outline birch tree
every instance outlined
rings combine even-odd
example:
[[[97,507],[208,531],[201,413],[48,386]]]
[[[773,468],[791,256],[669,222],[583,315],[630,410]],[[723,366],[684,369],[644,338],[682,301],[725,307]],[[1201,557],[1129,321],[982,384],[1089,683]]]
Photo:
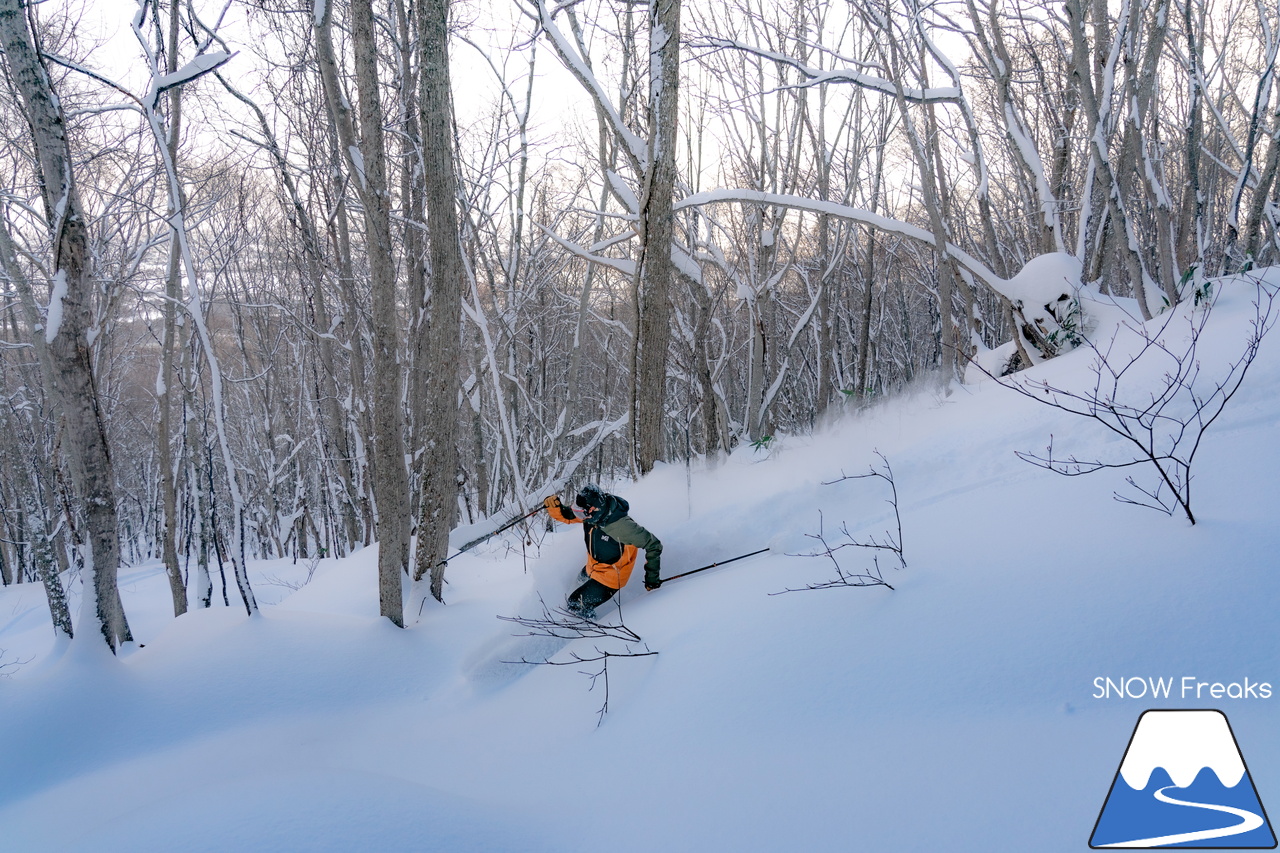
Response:
[[[162,73],[159,52],[146,27],[148,15],[158,15],[157,7],[149,0],[140,0],[138,12],[133,21],[134,35],[146,59],[149,76],[148,90],[140,100],[140,106],[154,137],[164,168],[174,245],[171,264],[180,263],[187,282],[189,296],[185,307],[202,345],[210,375],[215,429],[232,503],[232,561],[234,576],[247,614],[252,615],[258,611],[248,574],[245,543],[246,505],[239,473],[227,433],[226,408],[222,371],[203,310],[195,259],[188,242],[185,202],[177,165],[170,155],[176,151],[176,138],[160,108],[160,99],[165,91],[182,86],[216,69],[230,58],[229,53],[214,50],[202,51],[172,75]]]
[[[181,291],[178,237],[171,233],[169,260],[162,311],[164,319],[161,342],[162,358],[156,381],[156,397],[159,410],[157,446],[163,518],[161,533],[162,558],[169,581],[175,616],[180,616],[187,611],[187,592],[178,559],[177,546],[177,491],[172,449],[173,427],[172,420],[173,404],[169,389],[177,384],[175,369],[175,355],[177,347],[177,315]],[[182,86],[171,88],[168,99],[169,119],[168,159],[177,165],[181,135],[181,120]],[[176,73],[179,33],[179,0],[170,3],[165,57],[167,74]],[[160,15],[155,15],[156,24],[159,28]],[[178,211],[170,209],[171,217]]]
[[[131,638],[117,586],[120,548],[111,457],[90,359],[92,273],[87,228],[76,185],[72,154],[61,109],[29,26],[28,9],[21,0],[1,0],[0,5],[0,38],[9,72],[25,106],[43,189],[44,213],[54,247],[52,290],[43,332],[56,375],[56,390],[61,402],[67,437],[64,447],[76,494],[84,510],[87,569],[85,618],[113,652]]]

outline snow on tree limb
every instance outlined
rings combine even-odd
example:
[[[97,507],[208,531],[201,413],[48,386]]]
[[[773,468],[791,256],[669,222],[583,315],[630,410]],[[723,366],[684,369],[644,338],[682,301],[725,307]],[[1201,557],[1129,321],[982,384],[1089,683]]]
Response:
[[[715,37],[708,37],[697,46],[738,50],[788,66],[800,72],[805,78],[804,82],[787,88],[806,88],[829,83],[851,83],[860,87],[892,96],[896,96],[898,83],[851,69],[825,69],[815,68],[788,55],[742,43],[734,40]],[[908,101],[921,104],[956,102],[962,98],[961,89],[954,87],[933,87],[922,89],[903,87],[903,94]]]
[[[627,276],[634,276],[636,267],[635,262],[629,259],[613,258],[595,254],[573,242],[562,237],[547,227],[537,222],[533,223],[545,234],[564,248],[575,255],[593,263],[613,269]]]
[[[641,205],[640,201],[633,190],[617,172],[608,168],[605,173],[608,181],[609,187],[612,192],[626,208],[630,213],[638,215]]]
[[[63,316],[63,301],[67,294],[66,270],[58,269],[55,274],[46,316],[45,331],[45,342],[52,344],[60,329]]]
[[[199,55],[194,58],[172,74],[160,75],[154,78],[152,95],[157,96],[167,90],[192,81],[220,67],[230,60],[235,55],[224,51],[216,51]]]
[[[862,223],[881,230],[913,238],[937,249],[933,235],[929,230],[866,210],[836,203],[798,196],[745,189],[719,189],[694,194],[674,203],[675,210],[728,202],[774,205],[780,207],[804,210]],[[970,273],[997,292],[1007,296],[1002,288],[1007,282],[978,259],[951,243],[947,243],[944,250]]]
[[[962,269],[1005,299],[1016,315],[1019,325],[1038,337],[1050,336],[1059,330],[1066,312],[1080,304],[1075,298],[1083,287],[1081,261],[1075,256],[1064,252],[1048,253],[1031,258],[1016,275],[1008,279],[999,276],[981,261],[948,241],[944,250]],[[675,202],[675,210],[724,202],[772,205],[830,215],[917,240],[936,249],[938,244],[932,232],[923,228],[862,209],[816,199],[745,189],[720,189],[695,194]],[[1044,344],[1040,353],[1049,358],[1058,352],[1054,346]]]
[[[1082,271],[1079,259],[1069,253],[1051,253],[1031,258],[1018,274],[1008,279],[999,276],[980,260],[949,241],[944,249],[965,271],[1003,297],[1016,309],[1038,312],[1080,289]],[[747,189],[727,188],[701,192],[676,201],[672,206],[675,211],[722,203],[763,204],[833,216],[913,239],[937,249],[933,233],[924,228],[863,209],[812,198]],[[598,255],[593,250],[605,244],[599,244],[587,249],[539,224],[539,229],[560,245],[580,258],[627,275],[634,275],[635,265],[632,260]],[[695,280],[700,280],[701,272],[696,261],[683,249],[673,244],[672,255],[678,269]]]
[[[555,23],[552,17],[562,6],[553,11],[548,9],[545,0],[533,0],[531,4],[536,11],[528,13],[537,20],[540,28],[551,42],[563,64],[587,91],[607,118],[614,132],[625,145],[627,151],[636,165],[648,161],[648,144],[628,127],[602,85],[584,59]]]
[[[41,56],[50,62],[78,73],[105,85],[136,103],[138,98],[118,83],[79,63],[57,54],[42,51]],[[120,109],[123,107],[117,106],[109,109]],[[132,106],[125,106],[126,109],[132,109]]]

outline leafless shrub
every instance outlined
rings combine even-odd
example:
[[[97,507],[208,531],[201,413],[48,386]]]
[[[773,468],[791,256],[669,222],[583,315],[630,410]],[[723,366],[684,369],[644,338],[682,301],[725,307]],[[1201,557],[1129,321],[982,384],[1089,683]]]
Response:
[[[1192,466],[1205,435],[1240,388],[1259,351],[1261,341],[1274,324],[1274,302],[1277,294],[1255,279],[1258,289],[1243,351],[1214,379],[1202,374],[1199,346],[1216,297],[1190,313],[1169,311],[1159,324],[1124,323],[1104,346],[1082,334],[1080,346],[1092,351],[1091,381],[1080,391],[1042,379],[1014,376],[990,378],[1028,398],[1101,425],[1132,451],[1128,457],[1113,461],[1056,454],[1052,435],[1043,454],[1017,452],[1020,459],[1065,476],[1077,476],[1102,470],[1152,466],[1156,472],[1154,483],[1142,484],[1132,475],[1125,477],[1132,494],[1113,493],[1116,501],[1156,509],[1170,515],[1180,510],[1193,525],[1197,521],[1192,510]],[[1129,378],[1153,364],[1164,364],[1164,376],[1153,385],[1136,386]],[[1134,355],[1117,353],[1117,340],[1122,328],[1136,333],[1142,342]],[[1172,333],[1179,318],[1187,321],[1187,335],[1179,342]]]
[[[621,651],[593,646],[593,652],[585,655],[569,649],[567,659],[556,659],[555,654],[538,659],[522,657],[517,661],[505,661],[529,665],[572,666],[587,664],[599,664],[598,670],[581,670],[590,680],[590,690],[594,690],[598,682],[603,685],[603,701],[598,711],[597,727],[601,724],[608,709],[610,696],[609,683],[609,663],[611,659],[644,657],[659,654],[646,646],[640,636],[620,621],[616,624],[600,622],[561,608],[550,609],[540,597],[542,612],[541,617],[498,617],[499,619],[517,624],[529,629],[526,633],[515,636],[547,637],[569,641],[584,639],[621,642],[623,646]],[[642,650],[634,648],[638,643]]]
[[[8,678],[19,668],[24,665],[31,662],[31,658],[24,660],[7,660],[7,649],[0,649],[0,677]]]
[[[881,460],[881,467],[871,466],[867,474],[843,475],[838,479],[823,484],[828,485],[849,480],[880,478],[889,484],[891,496],[887,501],[893,509],[897,532],[886,530],[881,540],[874,536],[864,541],[855,538],[850,532],[846,523],[841,523],[840,532],[846,541],[833,545],[826,538],[823,515],[820,510],[819,531],[815,534],[806,534],[806,538],[816,539],[822,547],[810,552],[789,556],[824,557],[830,560],[835,570],[835,577],[831,580],[796,589],[786,589],[781,592],[788,592],[846,587],[883,586],[893,590],[893,586],[886,581],[879,563],[880,552],[888,552],[894,555],[898,564],[895,569],[905,568],[907,564],[903,555],[902,530],[897,491],[891,468],[885,456],[877,450],[876,455]],[[840,564],[835,553],[847,548],[867,549],[872,551],[872,568],[866,571],[850,571]]]
[[[283,579],[276,575],[264,575],[263,578],[265,584],[284,587],[294,591],[299,590],[310,583],[313,579],[319,563],[319,558],[315,557],[310,559],[307,563],[307,574],[305,579],[297,581],[288,581]]]

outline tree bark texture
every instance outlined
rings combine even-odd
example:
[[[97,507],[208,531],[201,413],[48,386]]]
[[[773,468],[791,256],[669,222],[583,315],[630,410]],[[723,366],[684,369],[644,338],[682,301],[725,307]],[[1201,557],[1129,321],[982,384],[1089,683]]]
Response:
[[[397,625],[403,627],[402,575],[408,572],[410,521],[409,481],[405,463],[400,363],[398,359],[398,318],[382,111],[378,92],[377,49],[371,0],[353,0],[350,9],[354,63],[359,106],[360,139],[356,141],[354,123],[342,92],[330,33],[332,9],[327,3],[315,29],[320,68],[326,96],[343,151],[363,208],[372,300],[373,373],[372,378],[374,497],[377,507],[377,536],[379,543],[379,597],[381,614]]]
[[[173,407],[170,389],[175,383],[176,317],[181,294],[179,244],[176,233],[171,235],[169,263],[166,280],[166,297],[163,308],[164,319],[161,366],[156,392],[159,415],[157,430],[157,450],[163,518],[161,530],[161,556],[169,581],[175,617],[188,610],[187,593],[177,553],[177,529],[179,525],[177,506],[177,486],[173,461],[172,434],[172,417]],[[181,86],[176,86],[169,92],[169,155],[176,172],[181,134]],[[179,0],[174,0],[170,5],[166,72],[171,74],[176,71],[179,7]]]
[[[457,516],[457,451],[461,302],[466,276],[460,241],[456,201],[458,193],[455,160],[447,40],[448,0],[426,0],[419,10],[419,39],[421,54],[419,106],[423,146],[425,191],[431,266],[429,316],[424,328],[423,401],[423,468],[415,578],[420,579],[429,568],[431,595],[441,601],[449,535]]]
[[[674,234],[672,209],[674,188],[679,75],[680,0],[654,0],[650,6],[650,154],[641,216],[643,232],[642,256],[639,272],[639,312],[637,334],[638,355],[633,408],[636,459],[640,473],[647,473],[662,456],[668,350],[671,333],[671,290],[674,271],[670,253]]]
[[[61,110],[29,29],[25,4],[19,0],[0,0],[0,38],[12,78],[21,96],[32,135],[42,185],[47,219],[55,246],[54,282],[45,332],[65,421],[63,448],[78,499],[82,502],[86,523],[84,533],[92,566],[87,587],[95,627],[113,652],[128,638],[128,630],[116,585],[120,554],[111,458],[93,373],[88,333],[91,321],[92,280],[88,252],[88,234],[72,171],[72,159]]]

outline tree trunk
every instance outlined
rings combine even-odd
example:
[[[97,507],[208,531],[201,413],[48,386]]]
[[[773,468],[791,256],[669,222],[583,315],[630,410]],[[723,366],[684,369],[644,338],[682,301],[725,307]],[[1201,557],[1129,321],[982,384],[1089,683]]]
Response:
[[[184,451],[186,458],[186,489],[189,519],[187,535],[183,550],[189,564],[192,545],[196,551],[196,576],[193,584],[194,598],[200,608],[209,608],[212,604],[213,588],[209,565],[209,544],[213,534],[214,496],[208,475],[196,393],[199,386],[198,371],[189,323],[185,323],[179,328],[178,343],[182,355],[179,371],[183,379],[183,411]]]
[[[1102,92],[1101,98],[1090,79],[1082,79],[1078,88],[1087,119],[1091,151],[1101,191],[1105,199],[1110,225],[1103,219],[1099,228],[1116,228],[1121,239],[1117,250],[1127,271],[1144,320],[1152,318],[1147,285],[1149,278],[1141,257],[1137,236],[1133,229],[1107,147],[1107,117],[1102,110],[1109,103],[1104,99],[1114,79],[1114,66],[1109,60],[1103,61],[1095,56],[1095,62],[1102,62],[1098,85]],[[1065,8],[1072,40],[1073,64],[1078,74],[1083,74],[1090,65],[1088,59],[1090,47],[1085,34],[1083,0],[1067,0]],[[1105,3],[1100,11],[1095,3],[1095,32],[1106,26],[1096,18],[1100,14],[1105,18]],[[1125,36],[1122,30],[1116,36],[1121,39]]]
[[[424,459],[415,579],[421,579],[429,569],[431,595],[441,601],[448,539],[457,517],[457,452],[461,301],[466,274],[459,237],[456,176],[447,39],[448,0],[425,0],[419,11],[419,39],[421,55],[419,108],[423,140],[425,189],[431,265],[430,316],[425,328],[424,401]]]
[[[1244,254],[1246,262],[1256,266],[1261,264],[1260,249],[1261,245],[1262,223],[1268,199],[1280,168],[1280,96],[1273,115],[1273,128],[1264,167],[1255,190],[1249,210],[1244,231]],[[1280,87],[1276,89],[1280,95]]]
[[[1176,260],[1172,254],[1172,223],[1170,214],[1171,202],[1159,172],[1161,167],[1150,155],[1150,148],[1158,145],[1158,139],[1147,139],[1148,114],[1155,95],[1156,73],[1168,31],[1168,0],[1159,0],[1151,16],[1140,63],[1138,40],[1143,11],[1140,0],[1129,0],[1129,25],[1125,31],[1126,47],[1124,51],[1125,85],[1125,102],[1129,103],[1132,113],[1125,122],[1121,148],[1121,163],[1114,173],[1122,191],[1128,197],[1137,197],[1140,191],[1139,181],[1144,182],[1150,205],[1155,215],[1157,248],[1152,254],[1153,280],[1158,283],[1170,305],[1178,301]]]
[[[60,107],[34,45],[22,0],[0,0],[0,37],[12,79],[21,96],[32,135],[45,202],[45,213],[54,245],[54,281],[45,333],[65,420],[65,451],[75,488],[85,514],[90,583],[86,583],[87,615],[113,652],[126,640],[128,631],[117,589],[120,548],[111,459],[91,363],[88,331],[91,320],[92,283],[89,266],[87,229],[73,176],[71,154]]]
[[[350,321],[349,352],[349,380],[353,391],[366,388],[368,381],[364,345],[366,339],[363,305],[356,292],[348,213],[344,196],[345,179],[340,168],[331,168],[330,188],[333,194],[332,213],[329,217],[328,231],[336,261],[336,273],[345,316]],[[354,444],[349,452],[354,463],[351,499],[357,503],[363,535],[360,541],[365,546],[372,544],[375,528],[373,502],[370,496],[374,467],[363,450],[373,431],[370,407],[354,400],[355,412],[346,412]],[[331,158],[335,164],[342,160],[336,117],[332,114],[325,130]]]
[[[673,272],[671,250],[674,233],[672,209],[674,188],[679,75],[679,47],[681,0],[655,0],[650,5],[650,92],[649,159],[641,212],[642,244],[639,277],[637,343],[638,351],[632,409],[636,462],[641,473],[648,473],[663,455],[663,433],[671,306],[670,297]]]
[[[408,382],[406,386],[411,485],[416,477],[420,480],[425,460],[421,451],[427,439],[426,427],[431,418],[427,397],[427,382],[422,381],[431,367],[426,350],[427,336],[428,296],[424,196],[424,159],[427,155],[422,148],[419,83],[421,67],[414,64],[413,57],[418,40],[416,32],[411,35],[410,13],[405,0],[393,0],[397,40],[397,65],[395,83],[397,110],[402,119],[400,133],[399,195],[403,264],[406,281],[406,303],[409,309],[406,353]]]
[[[403,628],[402,575],[408,572],[410,502],[408,476],[405,466],[400,365],[398,359],[398,318],[382,113],[377,76],[377,49],[371,0],[353,0],[350,11],[353,50],[359,105],[361,134],[357,145],[354,124],[340,84],[336,55],[331,40],[332,6],[326,3],[315,27],[318,57],[325,93],[345,157],[363,207],[372,297],[372,330],[374,357],[372,385],[373,419],[374,494],[377,505],[377,536],[379,543],[379,594],[381,615]]]
[[[1182,247],[1185,268],[1197,263],[1203,272],[1206,238],[1204,218],[1204,200],[1201,183],[1200,165],[1204,134],[1203,112],[1205,95],[1202,84],[1201,46],[1197,41],[1197,30],[1193,16],[1193,0],[1185,0],[1183,7],[1183,27],[1187,40],[1189,107],[1187,113],[1187,125],[1184,132],[1186,159],[1186,186],[1183,198],[1181,221],[1183,232]]]
[[[174,472],[172,444],[172,398],[168,389],[175,383],[174,366],[176,343],[176,316],[181,295],[180,278],[180,262],[177,233],[171,233],[165,299],[163,305],[164,324],[163,329],[161,366],[156,385],[156,393],[159,418],[157,433],[157,449],[162,507],[161,547],[162,559],[169,582],[175,618],[188,610],[187,594],[176,548],[178,522],[176,478]],[[181,86],[176,86],[170,91],[169,156],[176,170],[181,129]],[[176,72],[177,55],[179,0],[173,0],[170,7],[167,60],[167,74]],[[171,216],[178,211],[170,209]]]
[[[922,138],[914,123],[902,83],[895,80],[895,101],[916,162],[922,195],[921,201],[927,212],[938,258],[938,296],[940,319],[941,348],[940,365],[945,381],[949,382],[960,375],[959,345],[953,309],[954,293],[961,283],[956,266],[949,252],[950,233],[944,217],[942,198],[938,182],[942,176],[935,174],[932,152],[937,141]],[[887,48],[882,42],[878,47],[886,58],[891,69],[902,69],[906,66],[891,28],[886,28],[883,39],[888,42]]]

